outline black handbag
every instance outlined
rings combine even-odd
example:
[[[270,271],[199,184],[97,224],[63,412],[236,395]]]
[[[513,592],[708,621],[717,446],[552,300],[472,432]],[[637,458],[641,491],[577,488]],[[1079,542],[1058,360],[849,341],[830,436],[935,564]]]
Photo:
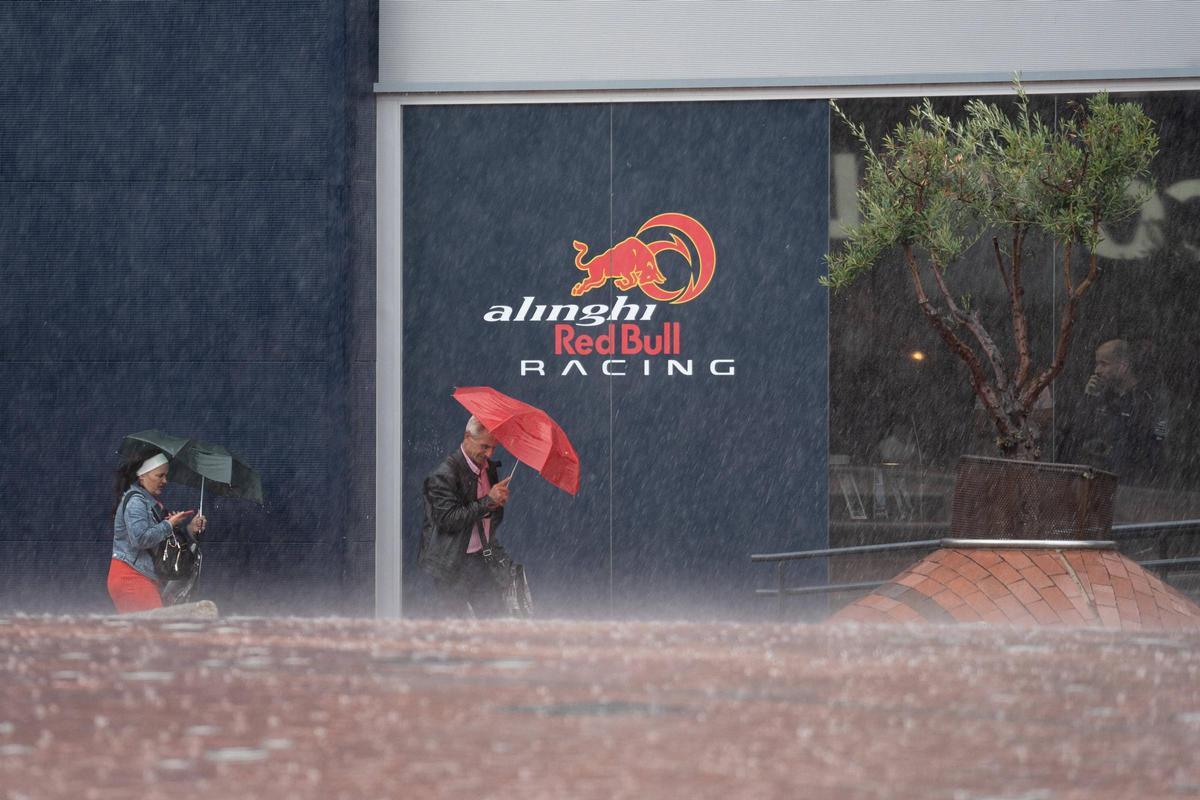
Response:
[[[155,572],[159,579],[165,582],[190,580],[199,573],[202,559],[198,543],[194,536],[184,528],[173,531],[155,550],[154,556]]]
[[[497,543],[484,548],[481,553],[486,568],[500,590],[503,604],[506,613],[511,616],[521,618],[532,618],[532,601],[523,565],[515,563],[504,548]]]

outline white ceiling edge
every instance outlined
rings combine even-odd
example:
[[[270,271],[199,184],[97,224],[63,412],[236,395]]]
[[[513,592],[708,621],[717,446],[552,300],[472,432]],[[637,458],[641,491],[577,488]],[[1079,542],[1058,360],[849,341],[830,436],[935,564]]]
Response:
[[[582,90],[555,90],[414,92],[390,89],[387,84],[377,84],[376,89],[379,99],[394,98],[406,105],[548,104],[728,101],[911,97],[1012,95],[1016,92],[1010,82],[888,84],[753,88]],[[1200,90],[1200,77],[1151,79],[1046,81],[1023,83],[1023,89],[1030,94],[1090,95],[1102,91],[1114,93],[1138,93]]]

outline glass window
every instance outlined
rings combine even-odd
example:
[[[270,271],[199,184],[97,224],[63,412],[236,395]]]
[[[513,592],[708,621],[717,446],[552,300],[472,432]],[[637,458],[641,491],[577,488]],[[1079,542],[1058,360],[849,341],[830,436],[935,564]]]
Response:
[[[1034,422],[1043,430],[1042,460],[1087,464],[1117,472],[1120,482],[1114,510],[1116,523],[1200,518],[1199,425],[1194,421],[1200,371],[1194,368],[1200,274],[1200,153],[1195,146],[1194,120],[1200,116],[1200,93],[1114,94],[1114,100],[1138,102],[1157,125],[1161,148],[1152,166],[1155,189],[1136,216],[1110,228],[1098,249],[1100,281],[1081,301],[1066,365],[1034,410]],[[970,386],[966,368],[937,335],[919,309],[902,255],[895,251],[850,286],[830,296],[830,543],[833,547],[940,537],[948,527],[955,465],[963,453],[1000,457],[993,428]],[[1063,294],[1062,253],[1053,242],[1030,237],[1024,247],[1026,305],[1035,367],[1048,366],[1058,337]],[[953,293],[970,301],[1006,353],[1013,352],[1008,294],[994,265],[992,236],[988,232],[946,272]],[[830,248],[834,250],[857,220],[855,192],[863,170],[861,148],[841,120],[831,114]],[[862,123],[876,143],[906,117],[915,99],[839,100],[849,119]],[[1034,96],[1031,109],[1057,125],[1084,96]],[[968,98],[936,98],[938,112],[959,116]],[[1089,253],[1080,245],[1074,259],[1076,276],[1084,273]],[[834,578],[855,579],[854,569],[846,568]],[[987,98],[1011,109],[1012,98]],[[1148,538],[1144,551],[1159,546]]]

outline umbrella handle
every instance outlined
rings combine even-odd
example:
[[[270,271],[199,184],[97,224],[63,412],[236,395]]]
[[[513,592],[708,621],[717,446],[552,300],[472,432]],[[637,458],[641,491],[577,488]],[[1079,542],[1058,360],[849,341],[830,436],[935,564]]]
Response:
[[[517,467],[520,464],[520,460],[514,459],[515,461],[514,466],[507,479],[510,480],[515,474]]]
[[[202,474],[202,481],[200,497],[199,512],[198,512],[200,516],[203,516],[204,492],[205,482],[205,478]]]

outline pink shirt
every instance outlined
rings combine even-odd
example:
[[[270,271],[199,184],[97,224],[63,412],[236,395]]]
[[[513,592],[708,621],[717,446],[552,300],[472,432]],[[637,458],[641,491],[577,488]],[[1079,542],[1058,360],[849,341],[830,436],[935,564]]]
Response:
[[[477,484],[477,499],[485,497],[488,493],[491,487],[487,472],[479,468],[465,452],[460,445],[460,450],[463,454],[470,469],[478,477]],[[483,547],[480,541],[480,524],[474,527],[466,552],[471,553],[479,552]],[[490,517],[485,517],[482,521],[482,525],[484,540],[490,542]]]

